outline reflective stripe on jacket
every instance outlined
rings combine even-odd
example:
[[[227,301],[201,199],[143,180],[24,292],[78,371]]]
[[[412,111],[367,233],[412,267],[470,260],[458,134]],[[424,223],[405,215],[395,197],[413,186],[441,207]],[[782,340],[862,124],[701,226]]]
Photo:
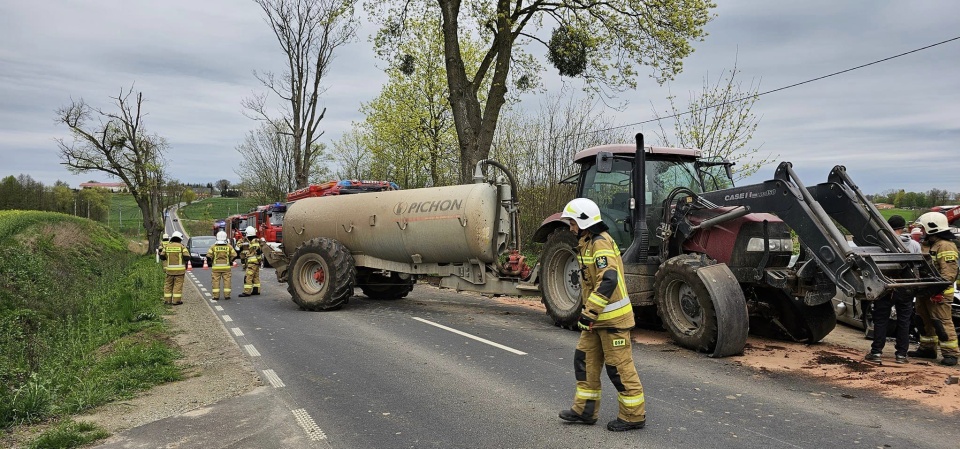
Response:
[[[627,290],[619,248],[607,232],[597,234],[587,234],[579,240],[578,259],[583,269],[581,299],[588,315],[596,317],[595,328],[609,328],[628,329],[633,327],[635,323],[632,307]]]

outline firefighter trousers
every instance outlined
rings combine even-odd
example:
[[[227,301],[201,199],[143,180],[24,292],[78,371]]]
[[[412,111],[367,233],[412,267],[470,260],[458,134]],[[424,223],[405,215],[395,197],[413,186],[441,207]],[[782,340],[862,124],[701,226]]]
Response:
[[[164,304],[175,304],[182,303],[182,292],[185,274],[175,275],[167,274],[165,279],[164,288]]]
[[[232,273],[228,268],[227,270],[221,271],[216,270],[212,271],[212,295],[214,299],[219,299],[221,290],[222,289],[224,297],[229,298],[231,297],[231,289]]]
[[[592,331],[582,331],[574,354],[574,369],[577,382],[572,410],[586,418],[594,419],[598,418],[601,395],[601,369],[605,367],[608,376],[618,392],[619,407],[618,418],[630,422],[645,421],[645,401],[642,385],[632,358],[632,348],[629,329],[596,329]]]
[[[260,267],[259,263],[253,264],[246,264],[245,270],[244,287],[243,292],[248,295],[252,293],[255,288],[259,293],[260,287]]]
[[[928,298],[918,298],[916,304],[916,313],[922,318],[923,326],[919,349],[929,349],[935,351],[939,345],[941,356],[960,357],[960,349],[958,349],[958,337],[952,321],[950,302],[935,303]]]

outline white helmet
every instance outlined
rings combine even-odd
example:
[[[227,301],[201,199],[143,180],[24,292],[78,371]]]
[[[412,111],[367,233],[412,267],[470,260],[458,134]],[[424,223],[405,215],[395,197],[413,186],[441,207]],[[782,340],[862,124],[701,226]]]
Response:
[[[219,231],[216,235],[217,242],[215,243],[221,244],[226,243],[227,239],[227,237],[226,232],[222,231]]]
[[[163,233],[162,235],[162,239],[163,241],[167,241],[171,238],[170,237],[167,233]]]
[[[255,228],[251,226],[247,226],[245,230],[245,235],[248,237],[255,237],[257,233]]]
[[[170,237],[171,240],[175,239],[182,240],[183,236],[183,235],[181,232],[177,231],[175,231]]]
[[[938,212],[928,212],[918,217],[917,222],[923,229],[926,234],[935,234],[943,231],[950,230],[946,216],[942,213]]]
[[[561,216],[565,218],[572,218],[577,224],[580,229],[586,229],[593,225],[602,221],[599,208],[595,202],[586,198],[576,198],[567,203]]]

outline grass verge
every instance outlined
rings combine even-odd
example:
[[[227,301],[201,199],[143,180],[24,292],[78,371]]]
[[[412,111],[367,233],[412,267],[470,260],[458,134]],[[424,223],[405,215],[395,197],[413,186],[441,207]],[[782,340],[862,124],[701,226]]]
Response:
[[[154,385],[179,379],[182,375],[174,362],[179,355],[168,338],[162,319],[165,310],[160,301],[163,274],[152,258],[130,254],[121,235],[95,222],[63,214],[28,211],[0,211],[0,387],[0,429],[9,431],[16,426],[44,423],[54,426],[33,442],[42,447],[71,447],[73,437],[55,436],[70,434],[97,435],[102,433],[69,424],[69,416],[108,402],[129,397]],[[65,441],[67,445],[37,442]]]

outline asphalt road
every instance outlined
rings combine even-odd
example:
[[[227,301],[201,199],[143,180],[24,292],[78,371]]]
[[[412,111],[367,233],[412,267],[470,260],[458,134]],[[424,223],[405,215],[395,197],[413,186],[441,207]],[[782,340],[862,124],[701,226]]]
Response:
[[[721,359],[714,359],[669,345],[634,346],[634,357],[644,385],[647,404],[647,428],[622,434],[607,431],[603,423],[616,417],[616,391],[604,377],[601,419],[596,426],[571,425],[556,418],[559,411],[570,406],[574,391],[572,356],[578,333],[553,327],[543,312],[516,304],[506,304],[474,294],[460,294],[419,284],[405,300],[378,301],[355,295],[342,310],[330,312],[301,312],[270,269],[262,270],[263,295],[239,299],[242,271],[234,268],[232,301],[208,302],[269,384],[282,393],[311,436],[334,448],[555,448],[559,447],[772,448],[955,448],[960,447],[960,427],[951,419],[909,404],[872,396],[862,391],[847,391],[797,377],[763,375]],[[209,291],[209,271],[194,269],[194,277]]]

